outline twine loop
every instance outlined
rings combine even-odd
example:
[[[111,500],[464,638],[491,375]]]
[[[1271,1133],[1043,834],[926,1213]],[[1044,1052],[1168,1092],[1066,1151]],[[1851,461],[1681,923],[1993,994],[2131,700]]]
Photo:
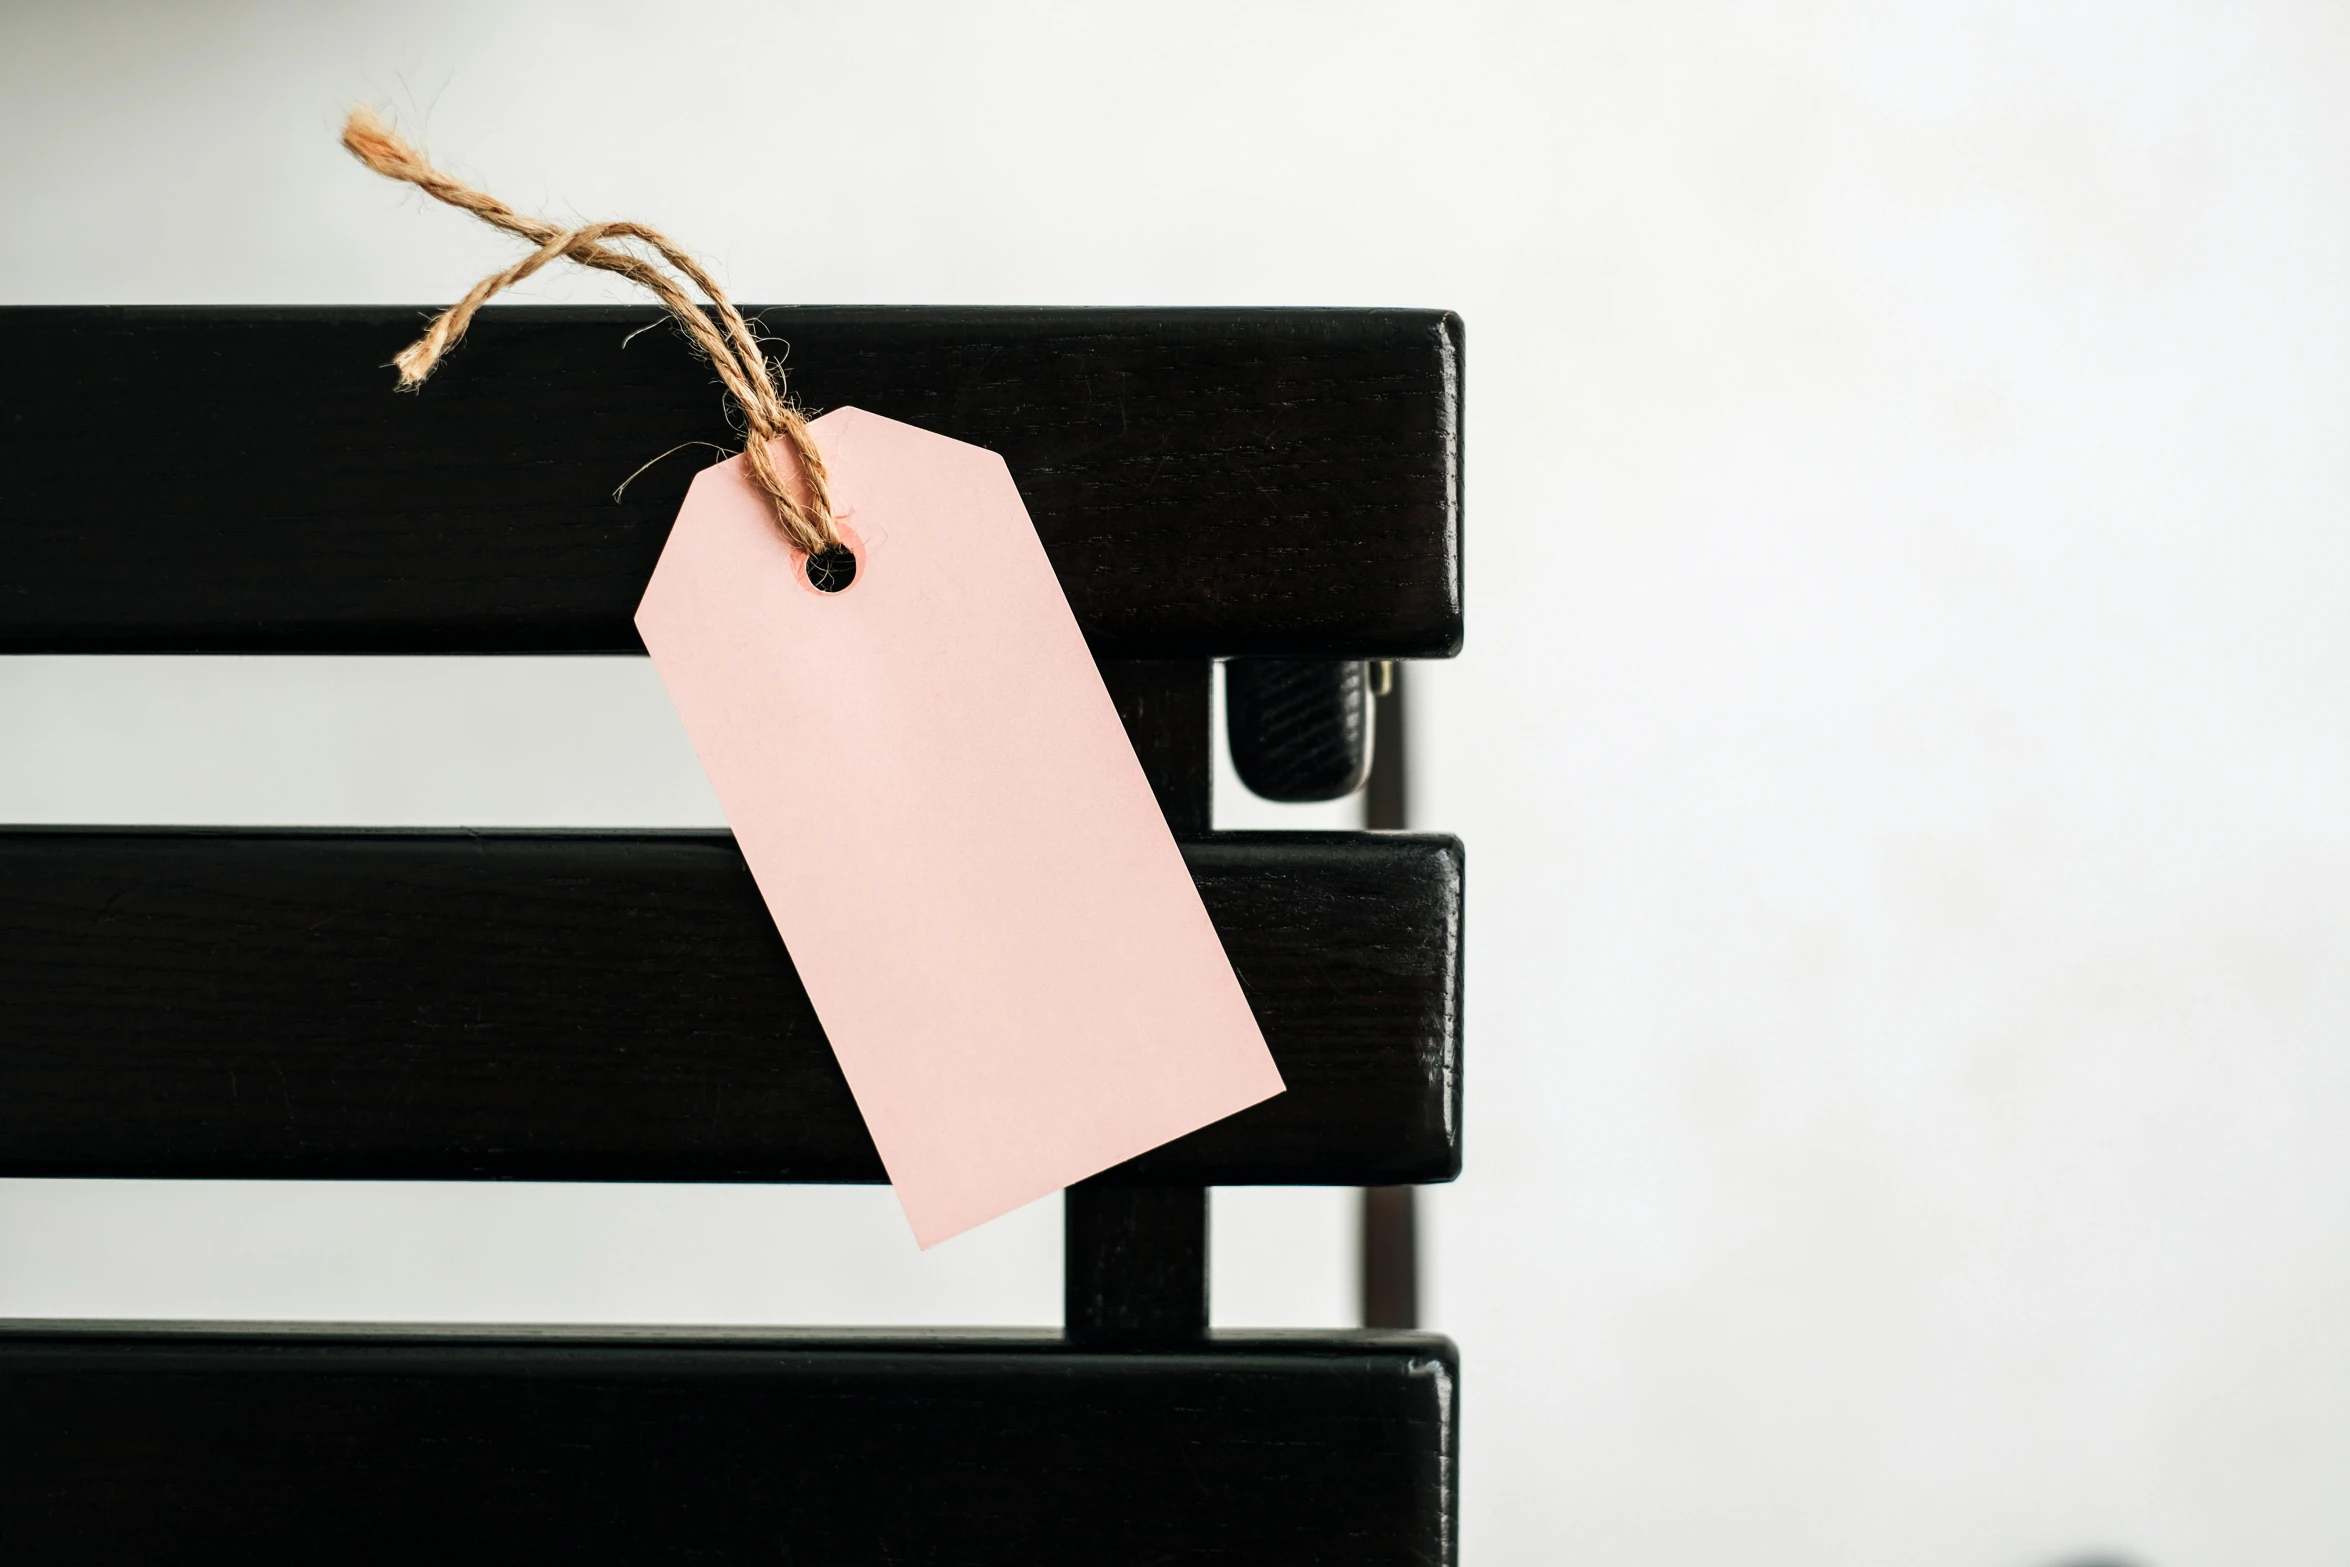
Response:
[[[566,228],[518,213],[501,201],[438,170],[368,107],[353,109],[340,138],[346,149],[379,175],[406,183],[536,246],[528,256],[478,282],[461,300],[435,316],[424,335],[393,359],[403,390],[418,387],[463,336],[476,311],[493,296],[560,258],[625,277],[654,293],[711,363],[742,414],[749,438],[743,454],[753,482],[773,501],[779,528],[792,545],[812,558],[842,544],[832,517],[824,466],[804,418],[784,395],[782,370],[770,364],[750,327],[713,278],[689,255],[658,231],[632,222],[601,222]],[[672,276],[645,258],[606,242],[634,241],[648,248],[707,297],[719,318],[716,326]],[[780,439],[796,458],[800,486],[796,489],[777,468],[769,446]]]

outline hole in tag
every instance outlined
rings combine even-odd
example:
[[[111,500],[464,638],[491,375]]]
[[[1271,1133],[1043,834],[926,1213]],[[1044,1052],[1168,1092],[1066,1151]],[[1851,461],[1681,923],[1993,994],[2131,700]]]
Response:
[[[837,593],[849,587],[855,579],[858,567],[856,554],[845,545],[833,544],[806,558],[805,571],[810,584],[820,592]]]

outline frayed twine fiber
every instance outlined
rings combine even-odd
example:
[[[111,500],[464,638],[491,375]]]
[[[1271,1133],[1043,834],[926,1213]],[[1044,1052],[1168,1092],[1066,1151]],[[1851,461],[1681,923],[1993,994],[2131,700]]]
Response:
[[[755,335],[718,285],[693,258],[655,230],[636,223],[611,222],[564,228],[520,213],[438,170],[367,106],[351,111],[340,139],[347,150],[379,175],[414,185],[428,195],[536,245],[531,255],[479,282],[460,301],[434,318],[424,336],[394,358],[403,389],[418,387],[465,332],[474,314],[490,298],[560,257],[627,278],[654,292],[710,361],[744,416],[749,438],[744,455],[753,480],[774,502],[779,528],[794,546],[811,557],[841,542],[834,526],[822,460],[802,416],[782,395],[780,369],[771,369]],[[606,240],[634,240],[648,247],[710,300],[721,323],[717,327],[670,275],[640,256],[607,246]],[[796,489],[777,469],[769,445],[779,437],[791,446],[801,483]]]

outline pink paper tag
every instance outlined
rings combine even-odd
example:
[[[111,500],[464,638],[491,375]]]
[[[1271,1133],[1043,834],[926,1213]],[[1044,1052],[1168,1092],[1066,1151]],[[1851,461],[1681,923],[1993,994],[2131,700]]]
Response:
[[[1005,465],[995,453],[853,408],[813,421],[841,530],[858,558],[852,586],[830,595],[814,588],[737,457],[694,480],[635,619],[833,1046],[920,1244],[925,1247],[1283,1091],[1283,1084]]]

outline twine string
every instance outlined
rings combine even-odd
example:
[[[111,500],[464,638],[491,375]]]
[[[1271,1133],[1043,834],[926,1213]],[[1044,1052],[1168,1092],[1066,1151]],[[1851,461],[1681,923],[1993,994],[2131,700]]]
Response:
[[[653,292],[710,362],[743,416],[749,437],[743,455],[754,484],[773,501],[779,528],[794,547],[813,557],[841,543],[833,521],[823,463],[805,420],[783,393],[781,370],[770,365],[752,329],[706,269],[665,236],[639,223],[603,222],[567,228],[525,215],[435,168],[370,108],[354,108],[342,133],[342,144],[367,167],[534,244],[531,254],[478,282],[462,299],[435,316],[423,336],[393,359],[403,390],[418,387],[462,337],[476,312],[495,295],[558,259],[617,274]],[[796,489],[777,468],[769,444],[780,440],[790,448],[801,484]],[[712,304],[716,325],[670,273],[680,274]],[[650,249],[670,271],[633,252],[606,243],[630,240]]]

